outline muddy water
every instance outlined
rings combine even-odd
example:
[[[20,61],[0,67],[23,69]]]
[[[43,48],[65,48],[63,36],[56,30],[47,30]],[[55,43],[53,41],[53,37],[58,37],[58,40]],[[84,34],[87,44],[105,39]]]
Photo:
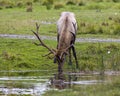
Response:
[[[9,94],[16,94],[16,96],[19,95],[27,95],[25,94],[32,96],[40,96],[47,91],[53,89],[53,86],[51,89],[50,84],[50,78],[53,77],[52,75],[50,76],[1,76],[0,79],[0,96],[5,96]],[[103,76],[102,76],[98,74],[81,74],[83,75],[79,74],[73,75],[72,73],[71,77],[71,81],[69,82],[65,81],[66,84],[71,84],[71,89],[72,87],[72,85],[78,85],[76,86],[81,85],[88,85],[88,86],[92,84],[96,84],[105,83],[109,80],[113,80],[111,79],[113,76],[117,76],[120,77],[120,74],[118,73],[109,72],[107,73]],[[77,78],[75,81],[76,76]]]

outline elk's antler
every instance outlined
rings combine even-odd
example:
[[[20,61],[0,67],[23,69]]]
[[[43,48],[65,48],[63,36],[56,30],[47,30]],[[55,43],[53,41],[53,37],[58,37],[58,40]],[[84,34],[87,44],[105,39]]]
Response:
[[[44,43],[41,39],[39,35],[39,30],[40,26],[37,22],[36,25],[36,32],[32,30],[31,30],[37,38],[38,39],[40,43],[39,44],[34,42],[34,44],[38,46],[42,46],[46,48],[47,50],[48,48],[49,54],[45,55],[46,56],[52,54],[56,55],[55,54],[55,50],[54,50],[50,48],[45,44]]]
[[[59,50],[52,49],[47,46],[41,39],[39,35],[39,30],[40,26],[37,22],[36,25],[36,31],[31,30],[37,38],[39,40],[39,44],[35,42],[33,43],[38,46],[42,46],[48,50],[50,52],[47,54],[42,56],[46,57],[44,56],[50,56],[48,55],[53,54],[56,58],[56,52]],[[68,54],[67,51],[67,50],[73,46],[75,45],[72,44],[66,48],[61,50],[62,51],[62,55],[61,56],[65,55],[63,54]]]
[[[64,49],[62,54],[61,57],[65,54],[69,54],[67,52],[67,50],[73,46],[75,45],[72,44],[69,46],[65,49]]]

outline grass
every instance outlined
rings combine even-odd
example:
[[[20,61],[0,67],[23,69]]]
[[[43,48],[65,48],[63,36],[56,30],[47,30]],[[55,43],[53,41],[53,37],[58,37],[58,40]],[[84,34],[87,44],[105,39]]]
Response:
[[[40,13],[37,9],[36,12],[30,13],[25,12],[24,9],[20,9],[20,10],[16,8],[14,11],[12,9],[8,10],[5,11],[5,12],[2,10],[4,12],[0,13],[2,14],[1,19],[1,26],[0,30],[1,29],[0,33],[5,34],[5,33],[12,34],[29,34],[33,33],[31,31],[31,29],[34,29],[34,26],[35,22],[40,22],[38,23],[45,22],[50,22],[53,20],[51,20],[53,18],[49,17],[48,19],[47,17],[46,19],[46,14],[50,15],[50,11],[48,14],[47,11],[42,13],[42,12]],[[51,31],[53,31],[53,33],[55,33],[54,31],[56,28],[55,24],[45,26],[47,25],[45,24],[41,24],[41,34],[47,34],[51,32],[52,33]],[[7,17],[8,18],[4,18],[4,16],[7,16]],[[48,32],[48,29],[52,29],[50,30]],[[7,15],[9,13],[8,17]],[[49,18],[51,18],[50,19],[50,21],[49,20]]]
[[[29,70],[43,70],[50,69],[48,70],[55,69],[56,69],[56,65],[53,64],[53,60],[49,60],[48,58],[42,57],[42,55],[47,54],[47,50],[46,50],[43,48],[39,48],[33,44],[31,40],[27,40],[23,39],[25,40],[13,39],[6,39],[0,38],[1,45],[0,46],[0,65],[1,71],[6,70],[10,71],[11,70],[18,70],[22,71]],[[48,43],[50,42],[48,41],[47,41]]]
[[[45,6],[43,6],[38,3],[33,3],[33,12],[26,12],[26,8],[25,6],[20,8],[18,7],[10,8],[6,9],[4,8],[1,10],[0,11],[1,17],[0,22],[0,34],[32,34],[30,30],[33,29],[34,29],[35,22],[37,22],[41,24],[41,34],[44,35],[51,35],[56,36],[56,31],[57,31],[56,27],[56,23],[58,19],[61,12],[64,11],[70,11],[75,12],[78,25],[78,29],[77,36],[80,37],[88,37],[86,36],[95,37],[106,37],[106,38],[110,37],[119,38],[119,29],[120,29],[119,25],[120,19],[119,17],[120,13],[118,8],[116,8],[114,7],[119,5],[119,3],[107,2],[103,2],[99,3],[91,2],[90,4],[88,3],[87,2],[86,6],[66,5],[68,6],[63,5],[64,7],[57,10],[56,11],[53,7],[49,10],[47,10]],[[101,8],[91,8],[91,6],[96,7],[94,6],[98,6]],[[110,8],[103,8],[103,6],[106,6]],[[57,4],[59,5],[62,4],[58,2]],[[113,7],[110,6],[115,6]]]
[[[50,3],[53,0],[20,0],[22,1],[14,0],[0,0],[0,34],[32,34],[31,30],[35,28],[35,22],[41,23],[40,35],[49,35],[56,36],[56,30],[57,32],[56,23],[58,19],[61,12],[66,11],[71,11],[75,13],[78,25],[77,37],[81,37],[112,38],[120,38],[120,13],[119,8],[120,10],[120,4],[119,0],[88,0],[74,0],[74,2],[70,0],[69,5],[66,5],[69,0],[60,0],[56,2]],[[48,75],[52,74],[57,71],[57,64],[53,64],[53,59],[49,59],[48,57],[42,57],[42,55],[47,54],[47,50],[41,47],[35,46],[32,42],[36,40],[16,39],[0,38],[0,71],[9,71],[7,72],[0,72],[0,76],[18,76],[22,75],[23,76],[44,75]],[[76,43],[77,55],[80,68],[80,71],[98,71],[103,72],[106,70],[111,70],[120,71],[120,60],[119,62],[120,54],[120,43]],[[46,92],[43,96],[80,96],[78,95],[85,96],[100,96],[104,95],[109,96],[119,96],[120,94],[119,89],[120,91],[119,75],[117,79],[114,77],[105,84],[92,85],[86,86],[87,85],[74,86],[70,89],[61,90],[59,91],[51,90]],[[75,71],[75,65],[69,66],[68,63],[68,57],[64,66],[64,71]],[[40,70],[46,70],[46,69],[50,71],[31,72],[31,73],[27,72],[17,73],[11,71],[15,70],[19,71]],[[45,40],[45,43],[51,47],[56,48],[56,42],[49,40]],[[32,5],[33,11],[31,12],[26,12],[26,4],[32,1]],[[50,5],[42,5],[44,1],[49,1]],[[12,94],[8,96],[17,96]],[[74,58],[72,63],[75,63]]]
[[[55,69],[56,72],[57,70],[57,64],[54,64],[53,62],[53,58],[51,59],[44,57],[41,56],[47,54],[47,50],[41,47],[36,46],[32,43],[33,41],[34,40],[18,39],[8,39],[0,38],[0,65],[1,71],[4,70],[18,70],[22,71],[29,70],[51,70]],[[76,47],[78,60],[81,72],[82,71],[101,71],[105,69],[106,70],[120,70],[119,62],[120,54],[120,44],[118,43],[80,43],[76,43]],[[75,62],[73,58],[73,66],[69,67],[68,64],[68,59],[65,60],[67,60],[65,64],[64,65],[64,71],[72,70],[76,68],[74,64]],[[56,48],[56,42],[54,41],[48,40],[50,41],[45,40],[45,43],[49,45],[50,47],[55,48]],[[110,53],[107,52],[109,51]],[[51,55],[50,57],[52,57]],[[103,55],[103,59],[102,57]],[[49,75],[49,72],[48,73]]]

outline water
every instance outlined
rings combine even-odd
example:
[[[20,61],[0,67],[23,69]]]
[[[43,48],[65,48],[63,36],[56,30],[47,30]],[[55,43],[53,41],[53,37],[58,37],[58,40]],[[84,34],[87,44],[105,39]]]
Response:
[[[76,42],[116,42],[120,43],[120,39],[106,38],[108,39],[98,38],[78,38],[77,37]],[[4,38],[8,38],[21,39],[35,39],[35,36],[31,35],[22,35],[18,34],[20,35],[16,34],[0,34],[0,37]],[[43,36],[42,34],[41,38],[42,40],[46,39],[47,40],[57,40],[57,38],[53,36]]]
[[[20,94],[18,95],[28,94],[37,96],[41,96],[41,93],[42,95],[45,91],[49,90],[48,84],[49,82],[49,80],[47,76],[46,77],[44,76],[34,76],[22,77],[16,76],[18,77],[0,77],[0,92],[2,95],[11,94]]]
[[[25,95],[36,96],[40,96],[46,92],[47,91],[53,89],[53,87],[50,87],[50,78],[53,77],[52,75],[50,76],[1,76],[0,79],[0,95],[5,96],[9,94],[16,94],[16,96],[19,95]],[[102,76],[97,73],[87,74],[76,73],[78,74],[71,73],[71,81],[67,82],[68,81],[63,82],[66,84],[71,84],[71,89],[72,87],[72,85],[78,85],[76,86],[82,85],[80,86],[84,85],[88,85],[88,86],[92,84],[97,84],[106,83],[108,81],[113,79],[110,78],[114,78],[112,77],[116,76],[120,77],[120,72],[115,72],[111,71],[109,72],[105,72],[105,74],[106,75]],[[74,79],[76,76],[77,78],[77,79],[75,82]]]

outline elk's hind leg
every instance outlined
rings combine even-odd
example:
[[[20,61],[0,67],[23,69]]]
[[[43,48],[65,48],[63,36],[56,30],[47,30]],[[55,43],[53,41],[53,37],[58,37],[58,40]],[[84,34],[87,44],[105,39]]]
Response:
[[[70,47],[72,48],[74,59],[75,57],[76,67],[77,68],[79,68],[78,62],[76,54],[76,51],[74,46]]]
[[[67,64],[72,65],[71,54],[71,47],[69,50],[69,63]]]

